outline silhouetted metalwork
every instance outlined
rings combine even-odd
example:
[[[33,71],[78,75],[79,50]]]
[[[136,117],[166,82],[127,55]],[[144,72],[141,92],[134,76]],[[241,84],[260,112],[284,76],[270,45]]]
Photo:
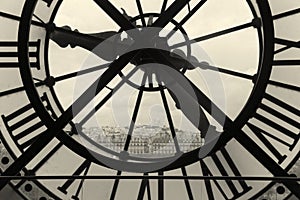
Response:
[[[204,180],[206,194],[209,199],[215,199],[215,193],[219,194],[225,199],[238,199],[253,189],[249,181],[270,181],[270,184],[257,193],[255,197],[262,194],[279,181],[283,186],[276,187],[277,194],[284,194],[286,188],[295,196],[300,198],[300,178],[289,175],[289,169],[300,156],[300,152],[296,154],[287,167],[281,166],[288,158],[283,148],[293,151],[300,140],[300,123],[290,115],[300,117],[299,109],[272,93],[268,88],[274,87],[299,93],[300,85],[273,79],[271,72],[279,66],[291,67],[300,66],[300,58],[287,58],[279,59],[273,56],[294,48],[300,49],[300,42],[278,37],[274,32],[274,21],[300,13],[300,9],[296,8],[276,15],[272,15],[268,1],[246,1],[253,17],[247,22],[222,29],[211,33],[190,38],[186,32],[184,25],[210,1],[201,0],[192,7],[189,0],[178,0],[171,2],[163,0],[160,13],[148,13],[143,7],[142,1],[136,0],[138,15],[132,17],[122,8],[123,13],[108,0],[94,0],[95,4],[121,29],[116,31],[107,31],[86,34],[67,25],[59,27],[54,24],[54,20],[62,1],[44,0],[45,12],[50,14],[49,21],[43,21],[35,12],[37,0],[26,0],[21,16],[0,11],[0,17],[19,22],[18,41],[0,41],[0,69],[19,69],[23,85],[16,85],[0,92],[0,98],[24,92],[30,101],[1,115],[4,126],[11,140],[21,153],[17,157],[0,131],[1,144],[5,149],[1,162],[0,190],[15,180],[21,181],[13,186],[17,191],[22,186],[26,192],[31,192],[35,185],[51,197],[57,197],[38,180],[65,180],[55,189],[67,195],[75,187],[73,199],[78,199],[86,180],[114,180],[109,199],[116,199],[121,180],[140,180],[137,199],[156,198],[151,196],[150,181],[157,181],[157,199],[164,200],[167,181],[183,180],[188,199],[197,199],[191,188],[190,180]],[[216,66],[193,56],[191,45],[248,29],[254,30],[259,50],[257,71],[252,74],[231,69],[226,66]],[[234,120],[208,95],[199,88],[187,75],[195,69],[207,70],[236,78],[253,84],[253,88],[244,106]],[[114,133],[97,141],[90,138],[83,127],[112,97],[125,83],[133,87],[138,92],[128,128],[123,135]],[[97,66],[56,76],[51,75],[48,61],[49,40],[62,48],[83,48],[109,63]],[[168,128],[160,133],[145,140],[134,135],[143,99],[146,93],[159,94],[167,121]],[[54,88],[57,83],[95,72],[105,70],[68,108],[63,108]],[[62,147],[67,147],[83,159],[69,175],[55,175],[43,176],[36,174]],[[273,177],[244,176],[235,160],[231,157],[227,144],[234,140],[256,159]],[[171,108],[172,103],[199,132],[197,137],[181,139],[175,126]],[[130,80],[141,65],[154,63],[165,65],[179,74],[169,75],[167,70],[144,69],[139,84]],[[109,91],[77,124],[72,121],[94,97],[106,89]],[[211,133],[221,136],[213,140],[215,144],[206,156],[212,165],[200,156],[201,148],[206,148],[206,136]],[[93,164],[116,170],[116,175],[88,175]],[[31,169],[27,169],[29,163],[55,138],[59,140]],[[104,154],[88,149],[71,137],[75,135],[80,136],[98,148]],[[32,26],[41,28],[46,33],[43,40],[30,40]],[[156,31],[145,34],[147,28],[164,29],[169,23],[175,26],[164,38]],[[198,162],[203,176],[189,176],[187,170],[187,166]],[[169,46],[167,40],[179,31],[184,40]],[[32,70],[45,70],[45,77],[40,80],[32,75]],[[194,113],[184,108],[185,104],[195,106],[200,117],[196,120]],[[141,40],[149,40],[153,48],[145,48],[139,49]],[[188,12],[179,22],[174,19],[187,6]],[[181,176],[166,175],[167,170],[180,169]],[[122,73],[128,64],[136,66],[126,76]],[[144,174],[134,176],[124,175],[123,170],[136,172]],[[108,85],[115,77],[119,77],[121,81],[113,87]],[[176,91],[169,89],[168,84],[176,83],[180,89]],[[98,52],[93,50],[100,44],[107,42],[103,50]],[[211,124],[212,119],[223,126],[221,131]],[[188,90],[179,78],[186,81],[192,89]],[[50,92],[41,94],[38,89],[44,87]],[[123,39],[119,33],[126,31],[128,38]],[[168,163],[158,168],[153,167],[158,163]],[[163,44],[168,50],[154,48]],[[70,126],[72,130],[64,131],[65,126]],[[53,104],[61,112],[58,116]],[[276,130],[277,134],[270,132],[271,127]],[[182,46],[187,49],[186,53],[181,50]],[[123,166],[122,170],[112,166]],[[139,167],[145,171],[134,171]],[[80,180],[79,184],[75,186],[75,180]],[[281,144],[279,148],[272,141]],[[250,135],[256,136],[255,142]],[[113,37],[115,41],[106,41]],[[127,53],[121,55],[125,49]],[[53,6],[53,10],[47,10]],[[261,127],[259,123],[266,125]]]

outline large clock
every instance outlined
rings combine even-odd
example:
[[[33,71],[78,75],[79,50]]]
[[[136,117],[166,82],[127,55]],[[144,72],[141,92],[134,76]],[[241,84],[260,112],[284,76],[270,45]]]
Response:
[[[228,199],[267,199],[270,191],[275,190],[276,199],[300,198],[299,178],[292,170],[299,157],[300,119],[299,44],[300,2],[296,0],[233,0],[229,1],[215,0],[135,0],[120,1],[116,0],[2,0],[0,15],[0,105],[1,175],[0,188],[11,187],[23,199]]]

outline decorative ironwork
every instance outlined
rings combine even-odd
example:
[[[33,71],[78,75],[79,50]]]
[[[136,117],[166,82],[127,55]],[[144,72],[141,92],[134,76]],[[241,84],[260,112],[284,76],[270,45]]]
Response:
[[[175,197],[168,192],[168,184],[181,181],[185,188],[175,198],[200,199],[249,199],[300,198],[299,174],[296,170],[299,157],[300,137],[299,83],[298,79],[300,60],[298,54],[300,45],[295,24],[299,23],[300,7],[294,2],[281,2],[262,0],[232,1],[180,0],[172,1],[162,0],[152,5],[141,0],[120,2],[105,0],[84,1],[82,6],[95,14],[91,19],[86,11],[67,8],[70,2],[61,0],[23,0],[9,6],[5,1],[0,3],[0,81],[0,141],[0,190],[9,184],[23,199],[85,199],[84,191],[89,185],[89,180],[98,180],[103,188],[107,181],[112,180],[104,198],[117,199],[124,180],[137,181],[135,198],[142,199],[146,196],[151,199],[154,193],[159,200]],[[92,21],[93,31],[59,18],[70,12],[73,19],[86,23]],[[75,91],[68,86],[76,80]],[[128,195],[133,194],[128,184]],[[191,131],[179,130],[185,126]],[[82,65],[81,70],[72,66]],[[206,190],[199,194],[199,188]],[[93,129],[91,124],[100,126]]]

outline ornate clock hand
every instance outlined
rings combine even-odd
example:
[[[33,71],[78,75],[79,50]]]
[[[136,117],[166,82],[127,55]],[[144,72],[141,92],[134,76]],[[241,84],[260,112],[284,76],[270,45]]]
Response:
[[[199,90],[197,86],[182,74],[180,73],[174,73],[172,77],[167,71],[163,70],[161,70],[160,78],[161,77],[165,78],[164,79],[160,79],[166,83],[164,84],[171,85],[174,83],[181,89],[177,91],[184,91],[197,102],[201,104],[200,106],[202,106],[208,113],[212,113],[212,110],[216,112],[213,117],[215,118],[218,123],[223,124],[224,120],[229,120],[229,119],[224,112],[213,103],[203,92]],[[149,50],[147,53],[153,57],[156,62],[166,64],[170,67],[174,68],[174,66],[168,61],[172,61],[165,51],[159,50],[160,51],[154,50]],[[176,81],[182,79],[182,77],[187,81],[192,88],[194,90],[188,90],[184,84],[183,85],[180,81]],[[179,56],[178,57],[179,60],[184,59]],[[194,65],[190,64],[191,68]],[[189,61],[184,61],[187,62]]]
[[[81,46],[81,45],[86,49],[91,51],[91,50],[95,48],[95,46],[112,36],[116,34],[117,34],[117,32],[111,31],[100,33],[92,34],[88,34],[80,33],[76,28],[73,32],[71,28],[72,27],[66,26],[58,27],[54,24],[48,25],[48,28],[47,28],[50,33],[50,38],[60,46],[64,48],[68,46],[69,45],[73,48],[77,46]]]
[[[117,56],[119,51],[125,50],[130,46],[121,43],[121,39],[117,32],[111,31],[104,32],[91,34],[87,34],[81,33],[77,30],[72,31],[69,26],[57,27],[53,24],[51,25],[47,25],[51,28],[48,28],[50,35],[50,39],[56,43],[63,48],[67,47],[69,44],[73,48],[78,46],[92,52],[98,45],[104,41],[107,41],[104,43],[106,46],[102,48],[106,50],[96,52],[99,57],[105,60],[110,61],[114,60]],[[112,37],[114,39],[108,39]],[[117,35],[116,37],[113,36]]]
[[[91,34],[87,34],[81,33],[77,30],[72,31],[69,26],[57,27],[53,24],[50,29],[50,39],[63,48],[67,47],[69,44],[73,48],[78,46],[97,54],[101,58],[105,60],[110,61],[114,60],[119,54],[129,48],[129,44],[125,40],[121,41],[121,37],[117,32],[111,31],[104,32]],[[175,48],[174,52],[170,52],[170,56],[168,59],[176,69],[180,69],[184,66],[188,69],[193,69],[192,65],[184,59],[180,57],[176,51],[181,51],[176,49]],[[102,44],[101,48],[106,50],[100,51],[93,51],[101,42]],[[197,59],[192,59],[194,63]]]

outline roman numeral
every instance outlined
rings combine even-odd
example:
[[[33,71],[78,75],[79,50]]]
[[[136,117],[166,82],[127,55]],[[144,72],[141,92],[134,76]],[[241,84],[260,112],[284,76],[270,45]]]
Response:
[[[87,160],[85,160],[75,171],[72,175],[75,176],[77,176],[83,173],[83,175],[87,175],[88,172],[91,164],[91,162]],[[57,188],[57,189],[65,194],[68,194],[68,191],[67,191],[72,184],[73,184],[75,180],[73,179],[69,179],[61,186]],[[79,184],[76,191],[75,195],[71,196],[73,197],[71,198],[76,200],[79,199],[79,195],[84,181],[84,179],[82,179]]]
[[[10,135],[15,143],[22,152],[35,141],[38,136],[43,132],[39,130],[44,126],[43,122],[39,119],[39,118],[37,114],[32,107],[30,103],[26,105],[20,108],[14,112],[8,115],[3,115],[1,116],[6,127]],[[49,112],[51,112],[53,117],[55,115],[51,107],[47,96],[44,94],[41,98]]]
[[[215,184],[213,185],[210,180],[205,180],[205,184],[207,192],[208,198],[209,200],[213,200],[217,198],[216,193],[215,195],[213,191],[218,191],[223,197],[223,198],[227,200],[232,199],[236,199],[251,190],[251,187],[247,185],[247,183],[243,180],[241,180],[234,182],[231,180],[225,180],[225,184],[220,184],[220,182],[216,180],[211,181]],[[218,173],[220,174],[213,173],[213,167],[209,168],[209,167],[202,159],[200,162],[201,169],[204,176],[216,176],[220,175],[225,176],[229,176],[229,171],[231,171],[234,175],[235,176],[241,176],[241,174],[229,154],[227,150],[223,147],[219,152],[221,154],[215,154],[211,156],[211,158],[217,168]],[[226,165],[222,163],[221,158],[226,161]],[[229,166],[230,169],[226,168],[225,166]],[[212,187],[215,186],[215,188]]]
[[[281,144],[281,147],[286,147],[286,150],[292,151],[299,140],[300,137],[299,132],[300,127],[300,123],[291,117],[293,115],[300,116],[300,112],[298,109],[267,93],[264,96],[265,100],[268,100],[271,104],[262,103],[259,108],[268,114],[267,116],[257,113],[254,115],[254,119],[256,119],[256,123],[254,122],[248,122],[247,124],[250,129],[272,154],[277,160],[280,165],[285,159],[286,155],[277,148],[275,144],[277,143]],[[292,127],[299,130],[297,133],[294,133],[291,128]],[[257,121],[261,122],[267,126],[257,125]],[[270,105],[273,104],[280,108],[280,110]],[[271,131],[270,132],[270,128],[274,129],[278,132]],[[291,127],[287,127],[288,124]]]
[[[16,68],[20,67],[18,61],[18,54],[17,50],[18,42],[8,41],[4,41],[0,42],[0,68]],[[30,66],[33,68],[40,69],[40,62],[39,58],[40,48],[40,40],[38,40],[34,42],[29,42],[29,54]]]

